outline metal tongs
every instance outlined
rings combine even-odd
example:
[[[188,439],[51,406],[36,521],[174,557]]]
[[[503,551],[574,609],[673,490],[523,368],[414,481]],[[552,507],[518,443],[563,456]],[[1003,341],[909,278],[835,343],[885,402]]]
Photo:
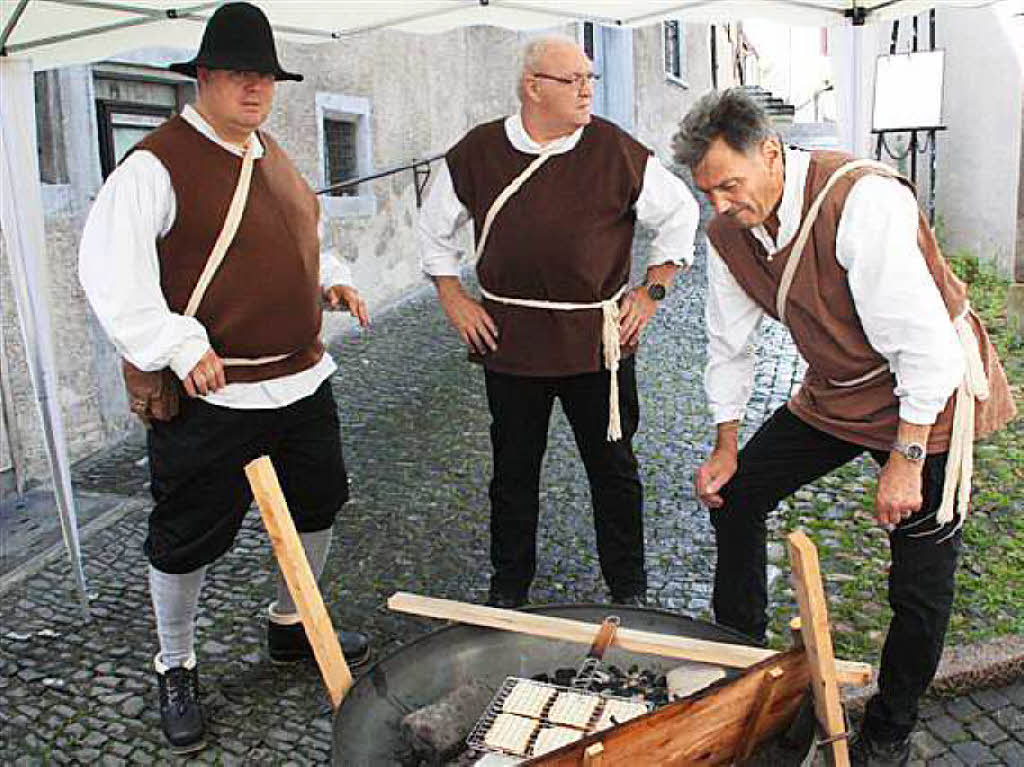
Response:
[[[574,690],[586,691],[591,688],[605,652],[612,642],[622,620],[617,616],[609,616],[603,621],[587,654],[570,686]]]

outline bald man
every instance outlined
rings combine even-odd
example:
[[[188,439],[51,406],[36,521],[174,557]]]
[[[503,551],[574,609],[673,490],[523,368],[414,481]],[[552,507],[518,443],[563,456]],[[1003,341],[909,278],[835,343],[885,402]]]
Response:
[[[571,425],[590,482],[601,570],[615,603],[643,604],[646,598],[641,483],[631,441],[640,421],[633,352],[680,267],[691,263],[699,209],[684,183],[666,170],[647,148],[615,125],[591,114],[595,74],[585,52],[569,38],[545,37],[532,41],[524,51],[518,89],[521,108],[516,114],[476,126],[449,150],[419,219],[423,269],[433,280],[447,317],[469,349],[470,359],[483,365],[490,413],[494,471],[490,486],[492,575],[488,604],[509,608],[524,605],[535,573],[539,478],[553,403],[558,398]],[[472,220],[481,300],[467,294],[459,280],[461,251],[455,239],[460,227]],[[643,284],[629,285],[634,226],[637,220],[656,230]]]

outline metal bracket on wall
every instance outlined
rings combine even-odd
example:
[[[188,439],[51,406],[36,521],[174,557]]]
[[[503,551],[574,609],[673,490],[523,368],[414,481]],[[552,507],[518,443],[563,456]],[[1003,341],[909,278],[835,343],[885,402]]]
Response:
[[[431,169],[429,159],[413,166],[414,181],[416,196],[416,203],[418,209],[422,206],[422,196],[430,177]]]

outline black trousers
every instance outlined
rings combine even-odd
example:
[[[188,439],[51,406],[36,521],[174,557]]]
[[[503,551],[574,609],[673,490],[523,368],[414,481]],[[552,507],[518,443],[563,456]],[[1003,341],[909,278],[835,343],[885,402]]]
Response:
[[[634,357],[623,359],[618,374],[622,439],[612,442],[607,440],[608,405],[610,378],[607,371],[564,377],[527,377],[484,371],[491,418],[494,473],[490,488],[491,510],[491,555],[494,571],[491,588],[504,594],[526,597],[536,569],[536,534],[539,511],[539,479],[553,403],[558,398],[571,425],[589,479],[601,571],[615,599],[646,593],[643,544],[642,489],[631,440],[638,426],[639,412]]]
[[[766,517],[784,497],[862,454],[866,448],[838,439],[807,425],[783,406],[760,428],[739,453],[738,471],[722,491],[724,507],[711,511],[718,553],[714,587],[713,606],[717,621],[763,641],[767,625],[766,548]],[[864,725],[874,737],[887,740],[906,737],[917,721],[918,701],[933,678],[940,658],[954,595],[954,576],[960,548],[960,532],[950,535],[956,520],[930,535],[915,535],[936,529],[934,515],[940,505],[947,457],[945,453],[927,456],[923,472],[923,508],[890,532],[889,600],[893,615],[882,653],[878,693],[868,703]],[[888,459],[888,452],[870,451],[880,465]]]
[[[348,500],[349,492],[335,401],[328,381],[324,381],[315,393],[282,408],[245,410],[214,406],[199,399],[183,398],[181,412],[170,422],[154,422],[148,433],[148,448],[154,506],[149,519],[149,532],[143,548],[153,567],[167,573],[187,573],[214,561],[230,548],[254,498],[243,469],[248,462],[264,454],[272,460],[298,532],[314,532],[331,527],[341,506]]]

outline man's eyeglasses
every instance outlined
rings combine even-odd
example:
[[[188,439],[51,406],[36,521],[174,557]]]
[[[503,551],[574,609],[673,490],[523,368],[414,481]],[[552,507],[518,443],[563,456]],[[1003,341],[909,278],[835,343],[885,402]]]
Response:
[[[556,76],[544,73],[532,73],[532,77],[558,82],[567,85],[572,85],[578,89],[582,88],[584,83],[593,86],[602,76],[597,73],[591,72],[584,74],[576,74],[569,77],[564,77]]]

